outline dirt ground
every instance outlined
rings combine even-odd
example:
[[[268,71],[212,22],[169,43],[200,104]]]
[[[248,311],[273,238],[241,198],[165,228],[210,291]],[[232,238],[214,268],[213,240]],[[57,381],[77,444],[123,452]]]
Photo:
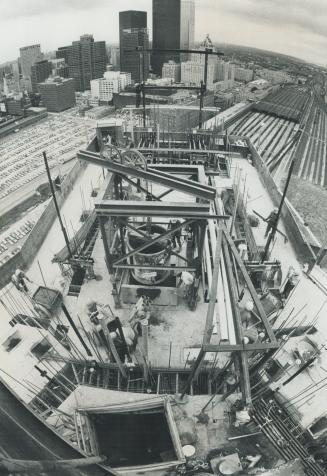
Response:
[[[297,211],[308,225],[321,243],[327,243],[327,190],[317,185],[312,184],[297,177],[293,176],[289,188],[287,196],[290,201]]]

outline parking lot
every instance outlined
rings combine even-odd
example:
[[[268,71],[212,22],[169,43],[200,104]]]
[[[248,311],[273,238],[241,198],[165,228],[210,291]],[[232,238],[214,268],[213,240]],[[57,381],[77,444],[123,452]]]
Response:
[[[47,200],[40,204],[33,206],[22,215],[15,223],[8,227],[0,228],[0,267],[19,252],[35,224],[45,209],[49,202],[49,200]]]
[[[45,174],[42,152],[46,150],[50,168],[58,168],[59,173],[60,166],[74,157],[77,150],[85,146],[95,132],[95,121],[77,116],[75,110],[59,114],[50,114],[46,120],[24,129],[1,140],[0,145],[0,200],[6,197],[16,190],[21,189],[23,193],[24,185],[29,184],[36,179]]]

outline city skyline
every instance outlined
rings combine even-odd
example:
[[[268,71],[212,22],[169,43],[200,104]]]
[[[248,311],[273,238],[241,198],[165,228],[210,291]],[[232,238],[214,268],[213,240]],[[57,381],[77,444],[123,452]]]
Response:
[[[200,42],[209,32],[214,42],[236,44],[268,50],[297,57],[319,64],[326,64],[325,53],[327,46],[327,35],[325,31],[327,12],[323,0],[294,0],[286,8],[283,0],[195,0],[196,11],[195,40]],[[95,0],[91,3],[87,0],[58,0],[55,5],[47,0],[30,0],[26,2],[22,0],[4,0],[0,6],[0,41],[7,46],[0,58],[0,63],[15,60],[19,55],[19,47],[41,42],[42,51],[52,51],[62,44],[71,42],[78,36],[89,32],[94,34],[95,40],[103,40],[109,43],[119,43],[119,11],[131,9],[147,11],[148,18],[152,18],[152,0],[119,0]],[[149,20],[150,38],[152,37],[151,23]]]

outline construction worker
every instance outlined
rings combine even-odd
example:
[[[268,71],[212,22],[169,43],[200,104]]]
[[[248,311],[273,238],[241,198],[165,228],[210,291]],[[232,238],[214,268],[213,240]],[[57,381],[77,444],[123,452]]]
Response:
[[[245,303],[245,307],[241,309],[240,312],[243,330],[243,344],[255,343],[258,339],[258,332],[255,326],[255,320],[253,315],[254,307],[254,302],[250,300]]]
[[[32,282],[22,270],[18,268],[12,276],[11,279],[16,288],[20,291],[28,292],[28,288],[25,280]]]
[[[178,247],[177,246],[177,244],[180,249],[182,247],[181,238],[181,227],[172,234],[172,243],[174,248]],[[168,230],[170,230],[176,227],[177,226],[181,225],[181,223],[180,221],[176,219],[172,219],[171,221],[170,219],[168,226]]]
[[[253,301],[250,300],[246,302],[244,308],[241,308],[240,312],[241,316],[241,319],[243,327],[247,328],[248,327],[252,324],[253,318],[253,314],[254,306]]]
[[[298,283],[300,278],[300,273],[292,266],[290,266],[288,270],[284,287],[281,294],[282,298],[286,300],[290,294],[291,292]]]
[[[267,238],[269,234],[277,223],[278,212],[278,208],[276,206],[274,209],[266,219],[267,225],[266,231],[265,234],[265,238]]]

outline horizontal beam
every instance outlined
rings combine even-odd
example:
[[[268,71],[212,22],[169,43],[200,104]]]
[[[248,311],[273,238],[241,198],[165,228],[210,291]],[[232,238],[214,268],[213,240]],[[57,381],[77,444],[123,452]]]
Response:
[[[95,210],[97,215],[120,216],[118,217],[127,216],[140,216],[153,217],[160,216],[170,218],[175,217],[200,219],[204,220],[213,218],[225,220],[230,217],[226,215],[222,215],[214,216],[210,214],[209,204],[186,202],[171,202],[119,200],[102,200],[95,203]]]
[[[124,269],[139,269],[137,270],[144,269],[154,270],[165,271],[184,271],[195,272],[197,268],[185,266],[178,266],[170,265],[172,266],[154,265],[127,265],[119,264],[115,265],[114,263],[113,267],[115,268]]]
[[[198,54],[203,55],[205,55],[224,56],[224,53],[215,51],[214,52],[212,48],[206,48],[202,50],[195,49],[189,50],[191,49],[175,49],[153,48],[144,48],[140,46],[135,49],[140,52],[166,52],[179,54],[180,53]]]
[[[160,89],[165,90],[176,90],[180,89],[187,90],[192,90],[201,91],[201,87],[199,86],[160,86],[146,85],[142,85],[142,89],[146,90],[144,91],[152,90],[156,90]]]
[[[216,154],[227,155],[228,153],[229,152],[218,150],[220,149],[208,149],[202,150],[204,149],[178,148],[168,148],[146,147],[137,147],[137,150],[142,153],[152,152],[169,153],[187,153],[196,155],[199,154]]]
[[[252,344],[221,344],[223,345],[215,344],[206,344],[201,347],[206,352],[224,352],[245,351],[245,352],[262,351],[272,349],[277,349],[280,345],[277,343],[270,343],[259,342]]]
[[[171,175],[167,173],[159,171],[153,168],[145,170],[137,167],[129,166],[101,158],[99,154],[84,150],[82,150],[77,153],[77,158],[101,167],[105,168],[113,173],[140,178],[169,188],[173,188],[178,191],[206,200],[214,200],[216,196],[216,189],[212,187],[196,182]]]

